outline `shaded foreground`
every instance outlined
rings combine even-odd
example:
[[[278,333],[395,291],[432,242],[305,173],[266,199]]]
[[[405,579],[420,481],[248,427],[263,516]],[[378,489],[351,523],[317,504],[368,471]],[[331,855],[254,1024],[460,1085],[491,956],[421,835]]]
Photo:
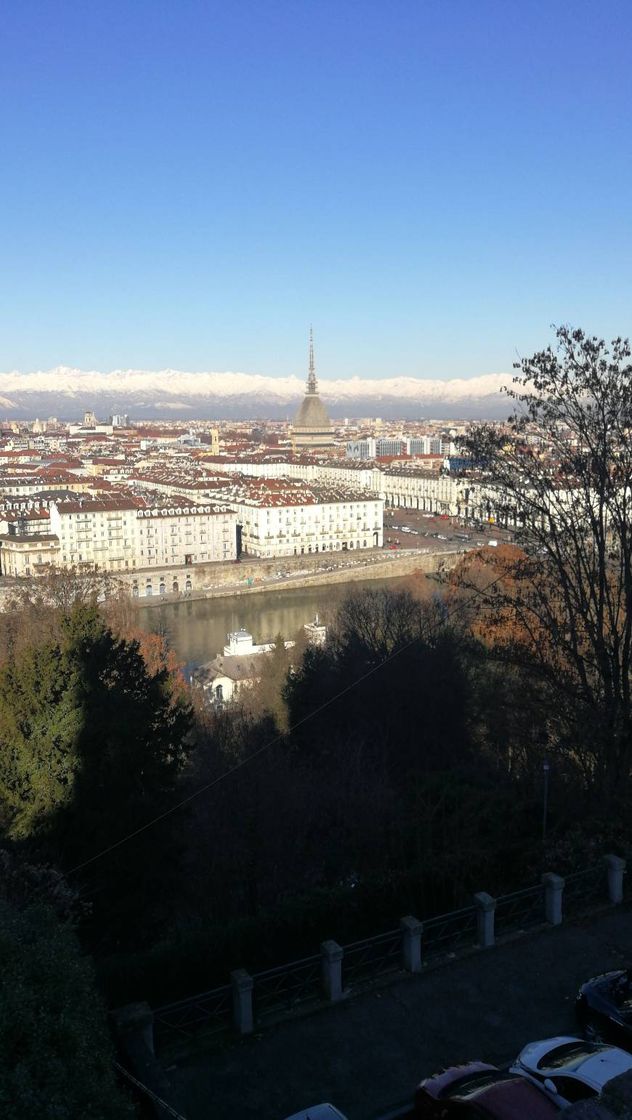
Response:
[[[442,1067],[478,1057],[500,1065],[514,1058],[525,1042],[564,1033],[575,1033],[574,998],[581,981],[599,972],[628,965],[632,959],[632,912],[628,906],[581,923],[547,930],[448,964],[421,976],[399,980],[324,1011],[278,1025],[262,1033],[220,1049],[185,1059],[168,1073],[188,1120],[205,1120],[210,1114],[217,1120],[277,1120],[318,1101],[331,1100],[353,1120],[373,1120],[410,1101],[417,1081]]]

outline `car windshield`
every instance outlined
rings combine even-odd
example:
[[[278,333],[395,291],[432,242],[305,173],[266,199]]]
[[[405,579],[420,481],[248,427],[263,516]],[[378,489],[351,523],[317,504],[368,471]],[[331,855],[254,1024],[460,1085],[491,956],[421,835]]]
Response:
[[[491,1070],[482,1070],[459,1079],[446,1086],[440,1095],[441,1099],[448,1099],[457,1098],[463,1101],[493,1084],[504,1081],[515,1079],[499,1071]]]
[[[608,1046],[588,1042],[581,1040],[573,1040],[557,1047],[543,1055],[538,1064],[538,1069],[556,1070],[561,1069],[571,1070],[575,1069],[591,1056],[609,1048]]]

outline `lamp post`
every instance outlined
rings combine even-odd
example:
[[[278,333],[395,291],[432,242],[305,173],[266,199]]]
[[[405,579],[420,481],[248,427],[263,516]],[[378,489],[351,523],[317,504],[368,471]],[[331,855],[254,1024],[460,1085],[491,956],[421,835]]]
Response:
[[[546,758],[543,763],[543,777],[544,781],[543,790],[543,806],[542,829],[542,845],[544,846],[546,842],[547,821],[548,807],[548,793],[550,766],[549,762]]]

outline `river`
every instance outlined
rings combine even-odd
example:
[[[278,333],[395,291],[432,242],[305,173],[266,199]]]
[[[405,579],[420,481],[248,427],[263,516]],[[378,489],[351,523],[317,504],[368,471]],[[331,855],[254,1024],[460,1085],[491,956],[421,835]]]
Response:
[[[227,633],[243,628],[251,633],[256,643],[272,640],[280,632],[285,639],[293,639],[305,623],[312,621],[317,613],[326,625],[337,605],[350,589],[392,587],[397,580],[373,580],[348,584],[337,584],[264,592],[240,596],[167,602],[159,606],[139,607],[139,620],[144,630],[164,632],[181,660],[189,667],[194,667],[209,660],[223,650]]]

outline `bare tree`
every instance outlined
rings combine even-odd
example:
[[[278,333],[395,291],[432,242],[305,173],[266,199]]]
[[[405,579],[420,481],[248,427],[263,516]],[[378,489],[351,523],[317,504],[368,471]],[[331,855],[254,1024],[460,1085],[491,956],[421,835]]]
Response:
[[[491,613],[513,623],[516,638],[504,652],[541,675],[555,700],[552,722],[558,736],[588,759],[592,781],[608,800],[629,789],[632,764],[632,715],[629,696],[632,653],[632,371],[630,342],[617,338],[611,344],[564,326],[556,331],[557,344],[519,362],[510,395],[516,406],[506,425],[476,428],[464,443],[469,454],[479,463],[497,509],[512,512],[518,524],[519,545],[510,579],[493,580],[479,591],[480,600]]]
[[[43,575],[20,586],[8,600],[5,608],[0,614],[0,662],[26,648],[37,641],[55,640],[59,636],[62,619],[77,605],[93,603],[108,606],[108,614],[112,613],[115,598],[122,610],[127,597],[119,581],[109,573],[97,571],[83,567],[61,568],[51,564]]]

